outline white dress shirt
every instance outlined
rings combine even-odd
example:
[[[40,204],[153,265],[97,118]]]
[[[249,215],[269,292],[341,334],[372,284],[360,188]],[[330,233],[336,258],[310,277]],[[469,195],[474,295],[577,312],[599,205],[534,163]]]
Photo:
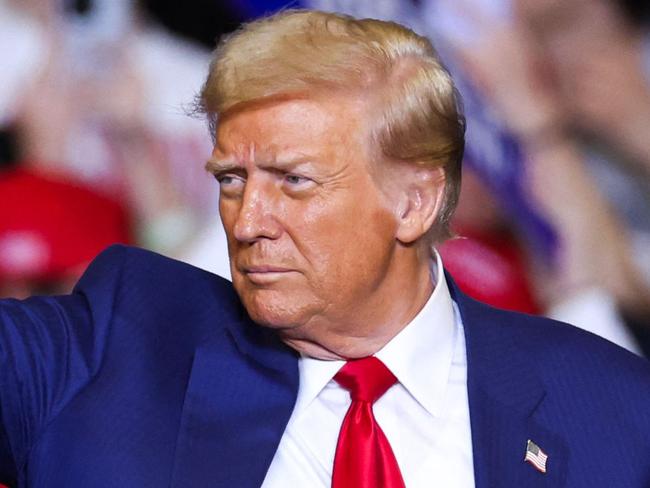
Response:
[[[375,418],[390,442],[407,488],[438,486],[448,488],[474,487],[472,447],[466,380],[467,374],[465,341],[459,313],[450,295],[442,270],[441,260],[437,255],[434,271],[436,286],[425,306],[410,323],[375,355],[388,367],[398,380],[374,405]],[[264,481],[262,488],[291,487],[330,487],[334,456],[340,427],[351,402],[349,392],[332,380],[345,361],[325,361],[302,356],[299,360],[300,383],[296,404]]]

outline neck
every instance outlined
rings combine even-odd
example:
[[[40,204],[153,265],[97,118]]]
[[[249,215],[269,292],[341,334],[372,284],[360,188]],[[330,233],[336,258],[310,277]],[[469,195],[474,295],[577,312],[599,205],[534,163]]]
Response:
[[[285,343],[303,355],[325,360],[344,360],[371,356],[381,349],[407,325],[424,306],[432,294],[434,287],[431,275],[429,256],[423,257],[416,253],[413,260],[400,260],[399,273],[389,278],[362,304],[357,304],[354,308],[332,317],[317,319],[300,328],[280,333]]]

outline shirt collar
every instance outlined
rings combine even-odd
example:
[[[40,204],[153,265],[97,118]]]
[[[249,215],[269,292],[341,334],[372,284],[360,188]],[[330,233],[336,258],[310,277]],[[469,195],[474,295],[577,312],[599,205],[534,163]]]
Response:
[[[455,314],[453,304],[445,278],[440,256],[437,252],[432,274],[435,281],[435,288],[430,298],[414,319],[375,355],[382,361],[397,378],[400,383],[430,414],[437,416],[441,414],[452,362],[457,331]]]
[[[456,321],[452,301],[445,278],[440,256],[436,251],[435,260],[432,264],[432,278],[435,282],[435,287],[431,296],[414,319],[375,355],[382,361],[397,378],[400,384],[430,413],[435,416],[440,415],[451,366],[456,336]],[[300,385],[295,409],[299,413],[311,403],[345,363],[345,361],[328,361],[302,356],[299,360]]]

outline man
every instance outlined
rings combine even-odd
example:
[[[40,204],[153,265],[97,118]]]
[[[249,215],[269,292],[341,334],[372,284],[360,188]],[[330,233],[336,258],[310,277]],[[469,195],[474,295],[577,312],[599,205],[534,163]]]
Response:
[[[219,46],[200,100],[215,128],[215,150],[207,165],[221,187],[220,210],[228,241],[234,287],[212,275],[144,251],[122,247],[109,249],[94,261],[71,296],[3,303],[0,313],[0,409],[0,479],[24,486],[188,486],[192,487],[369,486],[517,487],[522,486],[646,486],[650,479],[650,370],[645,362],[596,337],[551,321],[494,310],[465,297],[448,281],[431,246],[445,237],[458,191],[464,129],[453,85],[427,40],[396,24],[323,13],[288,11],[245,26]]]

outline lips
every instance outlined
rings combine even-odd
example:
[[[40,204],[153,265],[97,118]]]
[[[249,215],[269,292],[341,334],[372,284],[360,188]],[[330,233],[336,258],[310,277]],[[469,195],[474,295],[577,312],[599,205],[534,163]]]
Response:
[[[252,274],[275,273],[285,273],[293,270],[288,268],[278,266],[268,265],[255,265],[253,266],[246,266],[242,267],[243,272],[247,274]]]
[[[259,265],[250,265],[242,266],[239,268],[248,281],[253,284],[261,286],[268,285],[272,285],[283,280],[296,270],[282,266],[263,264]]]
[[[247,274],[252,273],[287,273],[294,270],[285,266],[277,266],[270,264],[257,264],[253,265],[240,266],[240,268],[243,272]]]

